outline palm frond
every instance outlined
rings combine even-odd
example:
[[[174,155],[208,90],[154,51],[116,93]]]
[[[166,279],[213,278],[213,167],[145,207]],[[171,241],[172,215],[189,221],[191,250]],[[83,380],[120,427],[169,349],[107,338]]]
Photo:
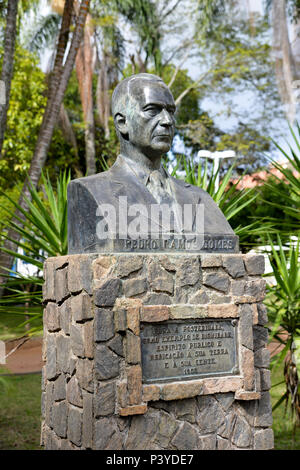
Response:
[[[216,179],[220,171],[220,166],[216,171],[209,179],[208,174],[208,165],[206,159],[203,166],[199,161],[198,165],[183,156],[178,160],[172,172],[172,176],[180,178],[178,169],[183,166],[185,173],[185,181],[190,184],[197,186],[206,191],[212,197],[224,214],[228,221],[238,214],[242,214],[244,209],[255,201],[259,194],[254,188],[250,188],[238,190],[238,185],[241,180],[243,175],[234,183],[230,185],[230,181],[232,177],[236,162],[233,163],[227,171],[219,187],[215,190],[215,185]],[[273,226],[272,222],[261,219],[245,226],[241,224],[234,228],[235,233],[240,237],[241,245],[251,235],[258,238],[261,234],[267,231],[272,232]]]
[[[275,169],[277,169],[283,177],[282,179],[275,175],[274,175],[265,183],[272,193],[279,196],[285,203],[284,207],[280,204],[276,204],[276,202],[265,201],[266,203],[285,210],[290,216],[296,219],[297,227],[297,231],[300,231],[299,221],[300,219],[300,145],[300,128],[298,122],[296,126],[297,132],[297,136],[296,134],[290,125],[289,126],[291,135],[296,148],[293,148],[291,144],[288,144],[289,151],[285,151],[281,146],[274,141],[273,142],[277,148],[285,158],[287,160],[289,167],[286,167],[285,165],[278,162],[273,159],[269,159]],[[284,181],[286,185],[286,190],[282,190],[278,188],[277,182],[281,182]]]
[[[67,186],[70,180],[70,172],[65,171],[58,177],[55,189],[48,176],[42,175],[43,196],[29,183],[31,200],[27,200],[27,210],[22,209],[19,204],[4,194],[21,214],[24,220],[22,218],[23,229],[16,223],[21,218],[14,215],[14,220],[10,220],[1,234],[1,239],[8,239],[16,245],[16,251],[0,247],[3,252],[13,255],[15,259],[22,261],[36,267],[38,272],[42,273],[43,263],[48,256],[67,255]],[[10,313],[16,315],[26,315],[25,326],[38,318],[42,318],[42,292],[43,278],[38,275],[27,275],[9,270],[5,270],[6,274],[4,276],[7,280],[5,287],[7,294],[0,299],[0,313]],[[17,241],[7,235],[9,227],[21,235],[21,239]],[[26,334],[32,334],[38,330],[41,326],[29,329]]]
[[[34,52],[38,52],[47,48],[54,45],[58,35],[61,19],[60,15],[51,11],[48,15],[44,16],[39,16],[35,23],[32,33],[28,41],[28,45],[30,50]]]

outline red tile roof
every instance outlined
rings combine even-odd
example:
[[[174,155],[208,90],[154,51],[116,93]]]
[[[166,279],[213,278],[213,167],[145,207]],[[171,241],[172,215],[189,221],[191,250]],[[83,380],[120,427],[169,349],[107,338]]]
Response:
[[[280,179],[284,179],[284,175],[279,170],[275,168],[270,168],[272,169],[262,171],[248,175],[244,175],[240,182],[239,182],[236,188],[240,190],[242,189],[251,188],[262,185],[268,178],[272,175]],[[293,171],[294,176],[300,177],[300,173]],[[238,178],[232,180],[233,185],[240,179]],[[287,164],[282,164],[283,168],[287,168]]]

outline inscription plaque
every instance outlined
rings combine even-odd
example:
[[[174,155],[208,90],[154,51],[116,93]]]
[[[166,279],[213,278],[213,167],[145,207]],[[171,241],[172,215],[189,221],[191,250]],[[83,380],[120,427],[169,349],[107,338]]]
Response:
[[[158,324],[141,323],[141,332],[142,370],[144,383],[165,382],[176,380],[185,380],[213,376],[235,375],[239,373],[237,349],[237,320],[199,320],[170,321]]]

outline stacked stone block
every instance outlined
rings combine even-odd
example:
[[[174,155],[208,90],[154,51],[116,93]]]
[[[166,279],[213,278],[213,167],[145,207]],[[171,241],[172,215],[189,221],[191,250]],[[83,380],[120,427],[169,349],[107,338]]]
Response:
[[[264,256],[209,254],[161,254],[72,255],[47,259],[44,270],[44,324],[42,406],[43,419],[41,440],[46,449],[111,449],[116,450],[147,449],[151,450],[244,449],[269,449],[273,447],[272,417],[269,393],[270,384],[269,355],[267,348],[266,310],[263,304],[265,283],[261,276],[264,271]],[[232,319],[238,321],[239,373],[233,376],[152,384],[142,384],[140,327],[144,323],[198,318]]]

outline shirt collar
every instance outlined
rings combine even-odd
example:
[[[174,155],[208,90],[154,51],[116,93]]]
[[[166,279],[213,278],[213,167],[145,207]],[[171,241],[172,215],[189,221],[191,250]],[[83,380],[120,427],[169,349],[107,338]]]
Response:
[[[133,173],[135,173],[138,178],[142,181],[144,185],[147,185],[148,181],[149,181],[149,177],[152,171],[144,167],[140,164],[123,155],[119,156],[124,159],[126,163],[130,168]],[[161,164],[159,170],[163,178],[168,179],[169,176],[165,169]]]

